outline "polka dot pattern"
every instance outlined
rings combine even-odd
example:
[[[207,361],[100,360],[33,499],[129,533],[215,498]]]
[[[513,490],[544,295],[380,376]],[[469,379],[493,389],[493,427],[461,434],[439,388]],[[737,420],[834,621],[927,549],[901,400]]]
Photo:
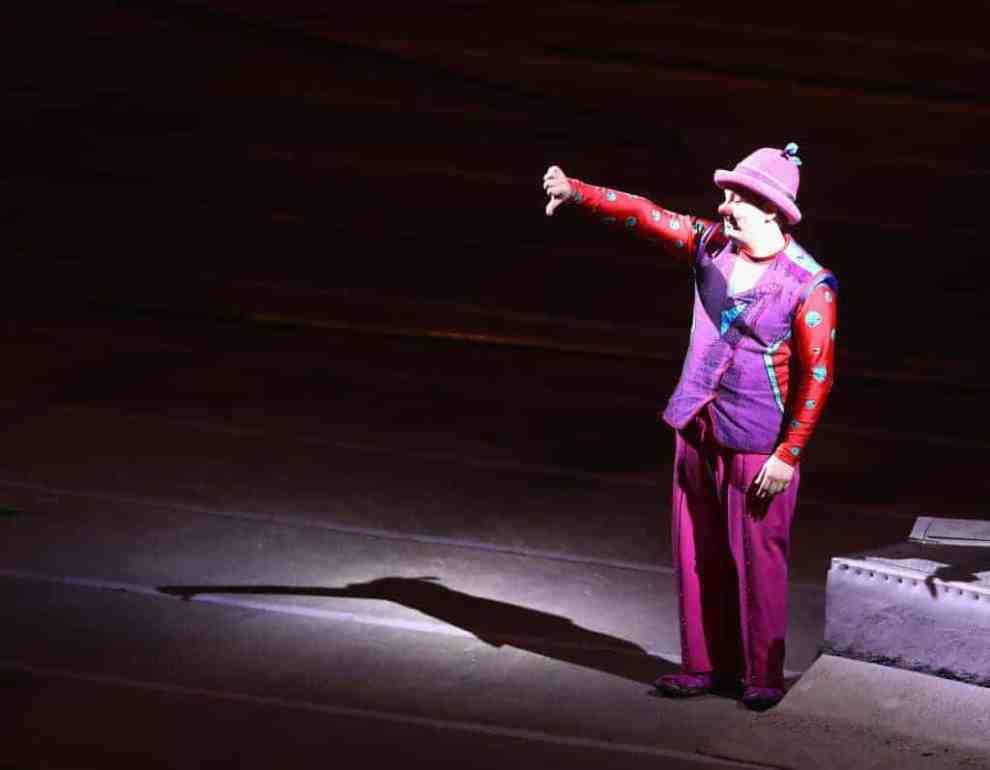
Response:
[[[641,196],[604,187],[591,185],[574,178],[570,179],[575,194],[572,200],[580,203],[582,208],[595,213],[601,222],[611,225],[617,223],[657,244],[670,256],[682,262],[694,254],[696,241],[714,226],[712,222],[672,212]]]
[[[823,275],[802,304],[792,325],[794,349],[799,363],[796,402],[803,405],[795,420],[789,422],[775,455],[784,462],[796,463],[797,454],[792,451],[797,448],[802,452],[810,439],[819,420],[829,392],[832,386],[832,370],[834,358],[834,330],[837,314],[837,294],[829,277]]]

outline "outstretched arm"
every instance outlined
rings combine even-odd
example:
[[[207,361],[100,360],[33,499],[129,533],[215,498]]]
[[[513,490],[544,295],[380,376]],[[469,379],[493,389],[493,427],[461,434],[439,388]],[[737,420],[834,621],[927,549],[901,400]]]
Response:
[[[544,188],[550,198],[546,208],[547,215],[551,216],[560,205],[570,201],[599,216],[604,223],[616,225],[635,232],[661,245],[672,256],[690,261],[695,253],[699,239],[711,228],[720,228],[713,222],[692,216],[675,213],[663,208],[643,197],[589,184],[573,178],[568,178],[558,166],[550,166],[544,177]]]

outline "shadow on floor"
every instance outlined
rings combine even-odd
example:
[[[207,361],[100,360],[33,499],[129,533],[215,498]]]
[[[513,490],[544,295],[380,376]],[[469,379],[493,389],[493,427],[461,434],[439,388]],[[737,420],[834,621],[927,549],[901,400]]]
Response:
[[[337,588],[267,585],[159,586],[158,591],[190,600],[199,594],[277,595],[385,600],[413,609],[471,633],[483,642],[497,647],[508,645],[547,657],[644,683],[651,683],[659,676],[679,669],[674,663],[652,655],[639,646],[626,640],[580,627],[567,618],[516,605],[466,594],[441,585],[435,577],[388,577],[361,583],[356,583]]]
[[[980,578],[977,572],[986,570],[988,561],[984,560],[977,565],[970,564],[944,565],[937,568],[925,578],[925,584],[932,598],[938,598],[938,593],[936,585],[936,579],[947,582],[979,582]]]

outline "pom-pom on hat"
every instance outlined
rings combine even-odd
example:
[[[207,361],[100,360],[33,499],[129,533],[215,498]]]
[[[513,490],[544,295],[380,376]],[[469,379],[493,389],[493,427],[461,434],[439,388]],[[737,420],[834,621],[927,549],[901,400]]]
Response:
[[[752,192],[773,203],[791,225],[797,224],[802,216],[796,202],[800,178],[800,169],[801,161],[797,155],[798,145],[792,142],[783,149],[771,148],[762,148],[755,151],[738,163],[732,171],[718,169],[714,175],[715,184],[720,188],[728,187],[739,187]]]

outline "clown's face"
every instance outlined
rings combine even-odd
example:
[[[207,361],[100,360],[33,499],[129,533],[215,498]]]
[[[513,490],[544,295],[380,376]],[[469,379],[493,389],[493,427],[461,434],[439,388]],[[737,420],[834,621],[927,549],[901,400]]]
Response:
[[[745,190],[724,189],[725,201],[717,208],[718,214],[722,216],[725,234],[745,247],[752,248],[765,239],[771,231],[777,229],[777,215],[774,207],[745,191]]]

